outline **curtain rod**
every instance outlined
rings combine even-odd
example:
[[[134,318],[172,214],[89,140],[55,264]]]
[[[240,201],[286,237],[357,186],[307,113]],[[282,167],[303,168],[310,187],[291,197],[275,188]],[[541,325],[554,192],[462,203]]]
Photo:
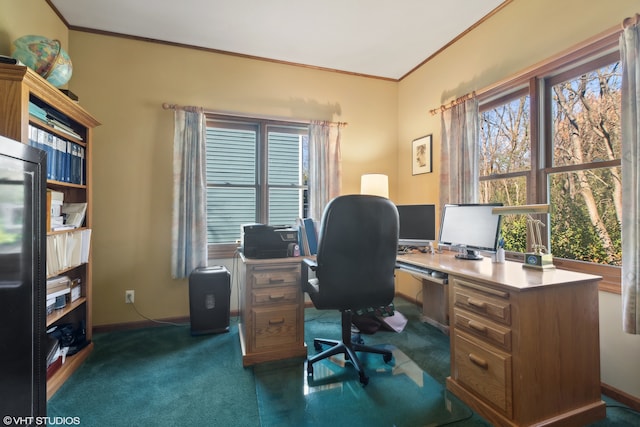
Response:
[[[469,93],[451,101],[450,103],[441,105],[439,108],[434,109],[430,110],[431,115],[435,115],[439,113],[439,112],[443,112],[454,107],[455,106],[466,101],[467,100],[471,99],[476,96],[476,92],[474,91],[470,93]]]
[[[428,110],[433,115],[443,112],[475,96],[485,94],[501,84],[510,81],[528,74],[533,69],[540,67],[539,63],[519,73],[515,76],[510,77],[506,79],[482,89],[469,93],[451,101],[449,104],[443,104],[438,108]],[[580,44],[582,47],[599,40],[602,40],[620,33],[621,30],[619,26],[610,28]],[[621,25],[622,29],[640,23],[640,14],[636,13],[634,17],[628,17],[623,20]],[[543,63],[549,63],[566,54],[567,51],[563,51],[550,59],[543,61]],[[570,49],[570,51],[575,50],[575,47]]]
[[[337,122],[318,120],[300,120],[278,117],[256,115],[258,116],[252,116],[240,113],[224,112],[204,109],[203,107],[189,106],[183,106],[164,102],[161,107],[166,110],[180,110],[205,113],[225,116],[246,118],[251,119],[262,119],[283,122],[290,122],[304,124],[324,124],[340,126],[347,126],[348,122]]]

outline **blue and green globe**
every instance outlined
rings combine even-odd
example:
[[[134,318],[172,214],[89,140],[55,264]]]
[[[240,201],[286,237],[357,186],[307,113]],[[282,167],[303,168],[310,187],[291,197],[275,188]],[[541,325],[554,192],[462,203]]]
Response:
[[[20,61],[25,65],[32,69],[56,87],[62,86],[68,82],[72,74],[72,64],[70,58],[67,53],[61,46],[59,41],[36,35],[27,35],[14,40],[12,48],[12,57]]]

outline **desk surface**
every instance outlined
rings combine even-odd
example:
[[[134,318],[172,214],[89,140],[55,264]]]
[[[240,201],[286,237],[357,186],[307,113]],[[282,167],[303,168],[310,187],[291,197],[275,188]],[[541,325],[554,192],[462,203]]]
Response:
[[[479,280],[522,291],[547,286],[601,280],[600,276],[593,275],[558,269],[540,270],[524,268],[521,263],[509,261],[502,263],[493,263],[490,257],[485,257],[481,260],[464,260],[455,258],[456,252],[446,252],[433,254],[427,253],[414,253],[397,256],[397,260],[400,266],[404,263],[415,266],[470,279]]]

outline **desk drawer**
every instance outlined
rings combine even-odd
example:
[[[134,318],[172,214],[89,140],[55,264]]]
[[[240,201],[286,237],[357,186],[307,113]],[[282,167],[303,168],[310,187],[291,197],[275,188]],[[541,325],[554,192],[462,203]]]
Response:
[[[478,337],[489,343],[500,347],[507,351],[511,351],[511,342],[512,334],[509,328],[493,323],[482,317],[458,308],[454,308],[454,321],[455,327],[461,329]]]
[[[507,325],[511,325],[511,307],[507,292],[498,291],[490,288],[485,288],[481,285],[457,279],[454,279],[453,298],[454,305],[476,313],[487,318]]]
[[[253,312],[254,325],[253,332],[254,344],[253,348],[256,351],[293,345],[297,343],[300,328],[302,323],[298,316],[299,311],[297,305],[287,305],[270,308],[256,308]]]
[[[455,346],[455,368],[454,377],[458,383],[462,384],[481,399],[491,403],[504,414],[510,418],[512,417],[512,375],[511,356],[506,354],[481,347],[468,338],[457,332],[454,338]]]
[[[281,286],[279,287],[267,287],[254,289],[252,293],[252,303],[255,305],[280,304],[285,304],[298,303],[299,297],[302,291],[298,287],[290,286]]]
[[[271,266],[262,268],[254,268],[249,275],[249,279],[254,287],[287,286],[300,286],[300,266],[298,265],[293,266],[289,265],[284,266],[280,265]]]

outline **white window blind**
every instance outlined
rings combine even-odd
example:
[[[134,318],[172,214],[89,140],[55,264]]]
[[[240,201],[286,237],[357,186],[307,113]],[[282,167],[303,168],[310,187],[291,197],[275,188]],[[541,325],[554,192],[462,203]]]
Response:
[[[209,120],[207,130],[207,223],[209,244],[227,244],[237,242],[241,235],[241,224],[262,223],[274,225],[295,225],[296,218],[305,216],[306,204],[306,180],[308,168],[308,131],[306,126],[269,125],[258,121],[249,123],[245,119],[241,122]]]

